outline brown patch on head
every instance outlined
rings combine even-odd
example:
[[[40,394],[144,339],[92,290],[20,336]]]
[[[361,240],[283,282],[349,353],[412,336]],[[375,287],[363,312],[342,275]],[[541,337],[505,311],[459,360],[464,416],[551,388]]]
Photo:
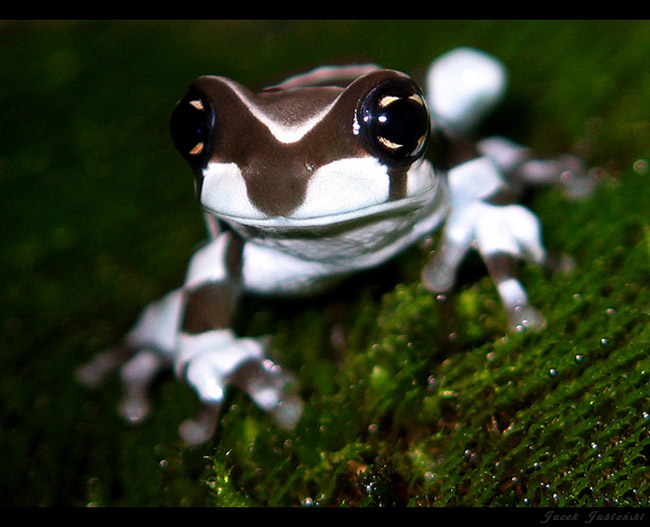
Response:
[[[249,198],[256,208],[270,216],[288,216],[303,203],[311,175],[322,166],[340,159],[369,156],[364,136],[355,129],[359,103],[380,81],[404,75],[390,70],[378,70],[357,79],[346,88],[330,87],[305,87],[287,90],[268,90],[256,94],[232,81],[217,77],[200,77],[192,86],[204,94],[214,110],[214,124],[210,138],[211,156],[210,161],[222,163],[235,163],[241,171]],[[299,128],[311,120],[303,135],[295,140],[275,136],[273,130],[285,131]],[[401,195],[405,186],[406,170],[393,171],[395,180],[394,196]]]

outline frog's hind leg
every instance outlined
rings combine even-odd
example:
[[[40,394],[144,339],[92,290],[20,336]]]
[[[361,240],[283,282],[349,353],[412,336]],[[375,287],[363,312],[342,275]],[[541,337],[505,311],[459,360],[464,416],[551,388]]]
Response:
[[[148,391],[153,380],[162,369],[169,366],[169,361],[155,351],[147,349],[135,350],[126,345],[109,349],[97,355],[93,360],[79,368],[76,373],[76,377],[81,384],[89,388],[98,388],[113,371],[119,370],[122,383],[123,395],[118,407],[120,415],[129,422],[138,423],[145,419],[150,413],[150,405],[148,395]]]
[[[149,415],[150,406],[147,394],[152,382],[161,370],[170,366],[176,335],[177,321],[183,305],[183,296],[181,290],[175,290],[159,300],[148,305],[145,309],[134,327],[119,346],[107,350],[97,355],[94,359],[77,370],[77,378],[82,385],[91,388],[99,387],[113,371],[119,371],[123,389],[123,393],[118,412],[130,423],[139,423]]]
[[[123,396],[118,408],[120,414],[127,422],[138,423],[144,420],[149,415],[151,407],[148,394],[152,382],[161,370],[168,367],[170,362],[154,350],[144,349],[134,354],[132,358],[123,364],[119,370],[123,388]]]
[[[88,388],[96,388],[100,386],[111,373],[117,369],[132,356],[132,350],[125,346],[118,346],[104,351],[98,354],[90,361],[77,368],[75,375],[78,382],[82,385]]]

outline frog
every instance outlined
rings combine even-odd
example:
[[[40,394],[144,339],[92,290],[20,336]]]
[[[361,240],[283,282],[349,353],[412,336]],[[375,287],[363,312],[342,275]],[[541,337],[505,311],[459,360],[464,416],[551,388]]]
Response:
[[[495,285],[511,331],[532,331],[544,329],[547,320],[531,302],[516,272],[520,260],[552,268],[569,268],[571,264],[551,256],[543,244],[541,222],[531,209],[517,201],[518,189],[527,185],[562,184],[570,194],[589,193],[590,186],[583,160],[569,153],[546,159],[504,137],[474,137],[481,122],[501,101],[507,88],[507,69],[497,58],[473,47],[454,48],[431,62],[421,86],[408,74],[369,63],[321,66],[256,91],[224,76],[204,75],[194,80],[171,112],[171,141],[190,167],[208,232],[207,241],[191,256],[183,284],[147,306],[120,344],[97,355],[77,371],[80,382],[95,388],[117,369],[124,388],[118,411],[127,422],[140,423],[151,413],[149,390],[160,371],[171,369],[176,377],[190,386],[201,402],[198,412],[181,423],[178,432],[187,445],[201,445],[213,437],[223,414],[226,391],[233,386],[244,392],[281,427],[291,430],[299,420],[305,404],[298,394],[296,376],[268,357],[269,338],[238,335],[232,322],[244,294],[299,298],[320,293],[354,275],[378,267],[437,232],[439,242],[422,267],[422,286],[433,295],[446,295],[455,287],[459,267],[471,250],[478,253]]]

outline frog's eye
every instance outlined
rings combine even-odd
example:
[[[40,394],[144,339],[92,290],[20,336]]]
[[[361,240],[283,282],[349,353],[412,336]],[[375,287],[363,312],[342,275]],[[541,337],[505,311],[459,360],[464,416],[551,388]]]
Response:
[[[362,102],[358,110],[358,123],[372,153],[389,166],[396,167],[409,165],[424,153],[430,129],[429,115],[424,98],[416,85],[408,79],[399,78],[385,81],[374,88]]]
[[[212,130],[214,126],[214,108],[198,90],[190,90],[177,104],[173,111],[170,126],[172,139],[176,147],[195,170],[201,169],[209,159]]]

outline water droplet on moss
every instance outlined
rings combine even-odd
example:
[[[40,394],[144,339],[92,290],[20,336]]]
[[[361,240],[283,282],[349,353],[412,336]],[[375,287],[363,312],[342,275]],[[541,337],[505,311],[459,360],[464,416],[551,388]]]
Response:
[[[648,164],[646,160],[644,159],[637,159],[633,164],[633,168],[636,173],[640,175],[647,173],[648,169]]]

